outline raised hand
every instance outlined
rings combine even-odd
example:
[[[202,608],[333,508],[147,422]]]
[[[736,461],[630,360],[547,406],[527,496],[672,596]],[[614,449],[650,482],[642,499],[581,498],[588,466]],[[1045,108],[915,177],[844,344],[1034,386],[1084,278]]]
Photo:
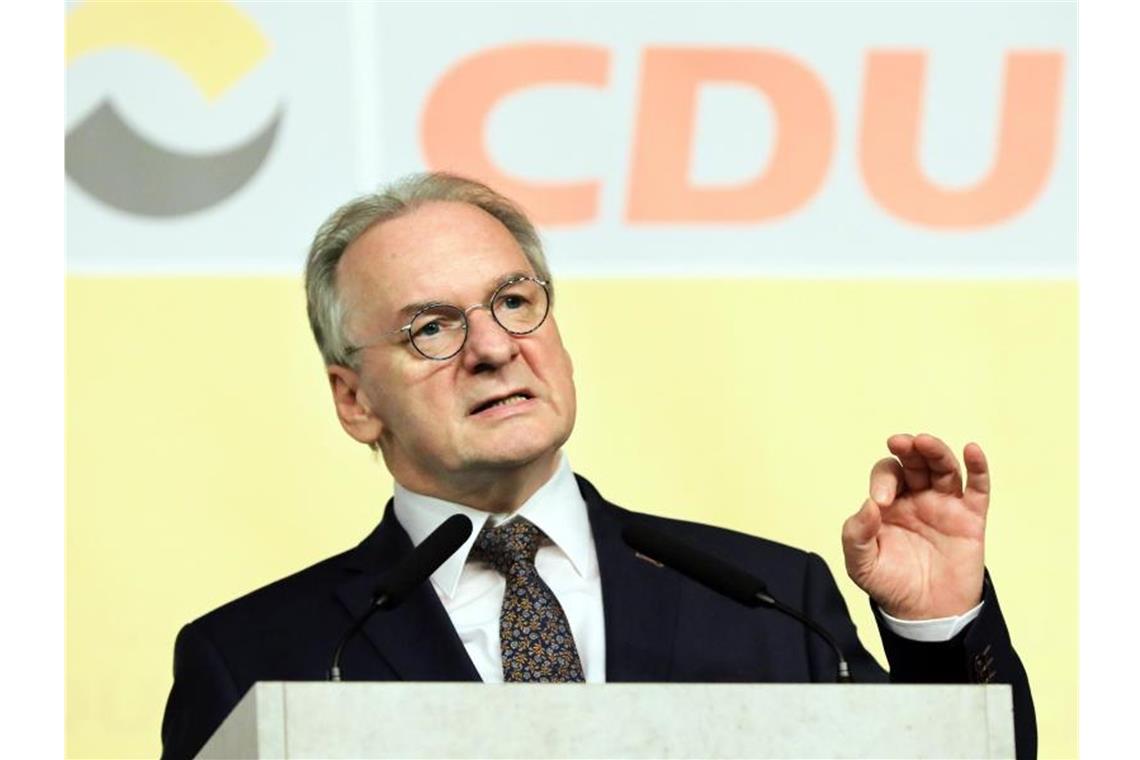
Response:
[[[888,614],[901,619],[918,620],[961,615],[977,605],[981,599],[984,570],[984,535],[991,483],[985,456],[979,445],[970,442],[962,452],[967,474],[964,489],[958,461],[949,447],[935,436],[900,434],[888,438],[887,447],[894,456],[882,459],[871,469],[870,496],[859,511],[844,522],[842,537],[847,573]]]

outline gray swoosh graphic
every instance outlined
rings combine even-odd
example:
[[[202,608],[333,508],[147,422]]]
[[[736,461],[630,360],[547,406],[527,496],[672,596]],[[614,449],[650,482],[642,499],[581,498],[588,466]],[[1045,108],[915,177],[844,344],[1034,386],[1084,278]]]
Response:
[[[203,154],[180,153],[166,150],[150,142],[131,129],[109,101],[105,101],[67,133],[65,143],[65,170],[67,175],[86,192],[116,209],[143,216],[164,217],[188,214],[217,204],[245,185],[261,166],[273,144],[283,114],[280,108],[265,127],[250,140],[230,150]]]

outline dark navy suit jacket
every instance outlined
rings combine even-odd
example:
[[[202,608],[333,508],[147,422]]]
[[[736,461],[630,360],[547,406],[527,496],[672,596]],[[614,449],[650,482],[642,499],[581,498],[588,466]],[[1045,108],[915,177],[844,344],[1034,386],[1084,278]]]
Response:
[[[950,643],[922,644],[901,639],[879,625],[890,667],[890,677],[861,645],[832,575],[819,556],[725,529],[633,513],[606,502],[586,479],[577,479],[586,502],[600,566],[605,621],[606,679],[611,682],[834,682],[836,661],[830,649],[798,623],[770,610],[745,608],[635,554],[621,539],[621,527],[629,520],[645,520],[765,579],[772,595],[812,617],[833,633],[848,657],[855,682],[1000,682],[1013,684],[1017,754],[1022,758],[1036,755],[1036,724],[1026,674],[1012,646],[995,595],[987,577],[983,613]],[[162,730],[164,759],[187,758],[197,752],[249,688],[257,681],[326,680],[333,648],[355,618],[365,612],[378,579],[413,548],[389,503],[381,523],[359,546],[238,599],[185,626],[175,641],[174,684],[166,706]],[[397,609],[377,614],[344,651],[341,664],[344,680],[476,681],[481,680],[430,584],[423,584]]]

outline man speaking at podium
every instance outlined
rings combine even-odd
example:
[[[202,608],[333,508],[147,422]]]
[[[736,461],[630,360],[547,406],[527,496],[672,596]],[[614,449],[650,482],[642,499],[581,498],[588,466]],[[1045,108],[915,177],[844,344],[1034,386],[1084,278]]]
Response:
[[[376,582],[447,518],[464,513],[475,526],[470,538],[395,609],[374,616],[344,650],[340,668],[348,680],[662,682],[834,682],[836,657],[823,641],[794,619],[743,606],[657,563],[624,543],[621,531],[631,523],[650,526],[764,580],[771,595],[816,621],[837,639],[857,682],[887,681],[888,675],[861,645],[834,580],[819,556],[730,530],[631,513],[607,502],[587,480],[573,473],[562,449],[574,426],[576,407],[573,367],[553,316],[554,287],[535,228],[510,201],[481,184],[446,174],[416,175],[341,207],[317,231],[305,272],[309,319],[327,369],[337,416],[349,436],[379,451],[396,484],[380,525],[359,546],[223,606],[182,628],[175,646],[175,678],[163,722],[164,758],[192,757],[255,681],[326,680],[335,646],[353,622],[368,611]],[[933,436],[900,434],[887,439],[889,455],[871,467],[869,497],[841,529],[847,572],[872,600],[893,680],[909,682],[1000,682],[1013,684],[1017,754],[1035,756],[1036,727],[1026,674],[1013,648],[984,567],[984,533],[990,486],[986,457],[975,443],[964,448],[965,480],[952,449]]]

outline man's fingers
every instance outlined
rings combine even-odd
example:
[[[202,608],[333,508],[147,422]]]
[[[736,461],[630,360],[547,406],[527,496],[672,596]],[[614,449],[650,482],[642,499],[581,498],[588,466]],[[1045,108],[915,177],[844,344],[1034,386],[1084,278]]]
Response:
[[[859,511],[849,517],[843,525],[842,538],[845,549],[850,545],[854,547],[861,546],[869,542],[873,543],[878,534],[881,524],[881,514],[878,506],[873,499],[867,499]]]
[[[927,434],[920,434],[914,438],[914,449],[925,459],[930,475],[931,486],[939,492],[957,496],[962,494],[962,482],[959,464],[952,450],[942,441],[937,437]]]
[[[963,459],[966,469],[966,487],[964,493],[964,501],[973,510],[984,516],[988,508],[990,492],[990,480],[987,461],[984,452],[977,443],[968,443],[963,452]]]
[[[865,577],[874,567],[877,560],[879,548],[877,538],[882,523],[880,509],[873,499],[867,498],[861,509],[845,521],[842,530],[842,542],[847,572],[852,579],[857,581]]]
[[[901,490],[905,481],[903,467],[896,458],[885,458],[878,461],[871,470],[869,489],[870,497],[881,507],[889,506]]]
[[[922,491],[930,487],[930,472],[926,459],[915,449],[915,437],[908,434],[897,434],[890,437],[887,442],[888,449],[896,456],[901,463],[905,483],[907,488],[912,491]]]

